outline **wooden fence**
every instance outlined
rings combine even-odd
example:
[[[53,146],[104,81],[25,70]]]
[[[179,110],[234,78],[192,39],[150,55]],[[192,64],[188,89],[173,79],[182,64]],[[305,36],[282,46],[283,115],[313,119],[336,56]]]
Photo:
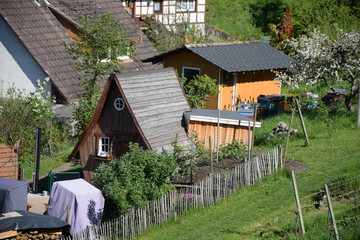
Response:
[[[19,167],[17,155],[15,149],[12,149],[3,144],[0,143],[0,178],[5,178],[9,179],[18,180],[20,179],[19,171]]]
[[[270,152],[266,152],[254,157],[250,162],[245,159],[245,162],[223,173],[211,174],[206,178],[196,184],[189,186],[180,186],[179,190],[169,192],[158,200],[148,203],[146,207],[139,209],[134,208],[120,218],[97,225],[91,226],[84,230],[69,238],[63,238],[64,240],[71,239],[75,240],[92,239],[131,239],[142,233],[150,227],[155,225],[159,226],[171,219],[176,219],[176,216],[196,208],[202,208],[211,205],[227,196],[239,187],[253,184],[257,181],[265,176],[273,173],[279,168],[283,168],[282,153],[281,147],[277,148]]]

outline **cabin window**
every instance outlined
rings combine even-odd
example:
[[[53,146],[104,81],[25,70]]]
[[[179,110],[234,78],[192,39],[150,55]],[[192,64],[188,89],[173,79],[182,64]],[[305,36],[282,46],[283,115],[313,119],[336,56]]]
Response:
[[[184,67],[182,67],[182,76],[186,78],[187,80],[188,81],[192,79],[195,79],[195,77],[200,75],[201,73],[200,68]]]
[[[162,1],[160,0],[154,0],[154,12],[157,13],[161,13],[162,11]]]
[[[99,137],[98,147],[98,151],[97,156],[100,157],[109,157],[110,153],[110,138],[108,137]]]
[[[125,103],[123,99],[121,98],[116,98],[114,101],[114,108],[118,111],[120,111],[124,109],[125,107]]]
[[[122,47],[122,48],[111,50],[110,49],[108,53],[103,53],[98,55],[98,59],[100,59],[100,62],[110,62],[110,61],[115,59],[123,61],[131,59],[130,58],[130,52],[129,47]],[[125,56],[124,54],[125,52]]]
[[[177,6],[176,10],[179,12],[188,12],[195,11],[195,0],[178,0],[177,2]]]

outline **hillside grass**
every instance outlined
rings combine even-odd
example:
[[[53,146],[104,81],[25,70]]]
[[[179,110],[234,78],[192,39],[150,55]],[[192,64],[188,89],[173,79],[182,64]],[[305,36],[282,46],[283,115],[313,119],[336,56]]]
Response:
[[[296,239],[303,238],[294,233],[296,220],[296,205],[289,171],[283,170],[258,182],[254,186],[242,187],[229,197],[217,203],[213,206],[192,211],[183,216],[179,216],[177,221],[168,222],[162,227],[154,227],[137,239],[258,239],[262,233],[265,238],[274,239]],[[328,212],[326,206],[316,210],[313,203],[316,193],[323,189],[324,183],[329,183],[359,175],[360,169],[360,129],[356,128],[356,113],[350,113],[342,109],[335,114],[333,125],[333,136],[329,138],[327,129],[323,121],[316,117],[310,112],[305,113],[305,120],[310,144],[306,148],[297,114],[292,127],[300,129],[300,135],[291,139],[288,152],[288,158],[296,160],[303,163],[309,168],[305,171],[296,173],[300,199],[302,206],[307,206],[303,211],[306,233],[304,239],[329,239],[329,233]],[[289,123],[290,114],[284,114],[262,121],[262,128],[256,133],[259,139],[274,128],[280,120]],[[269,144],[261,143],[256,150],[267,149],[279,143],[284,144],[285,139],[281,138]],[[346,239],[352,239],[357,234],[351,231]],[[334,202],[335,207],[342,208],[342,202]],[[296,231],[301,232],[299,223]]]
[[[252,40],[256,39],[261,40],[263,36],[261,29],[254,26],[252,22],[252,16],[249,10],[249,4],[252,0],[236,1],[232,1],[228,0],[224,1],[214,0],[207,0],[206,5],[206,23],[216,28],[221,29],[231,36],[233,38],[240,40]]]
[[[206,0],[206,23],[216,28],[224,31],[234,39],[243,41],[256,39],[261,40],[266,36],[270,36],[275,34],[274,25],[279,29],[286,7],[292,8],[293,24],[295,37],[312,32],[313,28],[318,28],[324,33],[331,36],[336,33],[336,26],[347,31],[360,29],[360,3],[353,1],[341,1],[325,0],[321,1],[307,0],[213,0]],[[268,24],[273,24],[271,31]]]

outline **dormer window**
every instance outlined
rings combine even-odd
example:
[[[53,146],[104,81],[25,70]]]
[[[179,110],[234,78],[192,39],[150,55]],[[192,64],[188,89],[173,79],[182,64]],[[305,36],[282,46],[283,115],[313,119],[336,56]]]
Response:
[[[110,138],[108,137],[99,137],[98,145],[98,149],[97,156],[100,157],[105,157],[105,158],[110,156]]]
[[[195,10],[195,0],[178,0],[177,3],[176,11],[181,12],[194,12]]]
[[[112,50],[107,53],[102,54],[97,58],[99,58],[101,62],[109,62],[114,59],[123,61],[131,59],[130,58],[129,48],[128,47],[125,51],[124,48],[119,48],[121,49]],[[124,54],[125,52],[125,56]]]

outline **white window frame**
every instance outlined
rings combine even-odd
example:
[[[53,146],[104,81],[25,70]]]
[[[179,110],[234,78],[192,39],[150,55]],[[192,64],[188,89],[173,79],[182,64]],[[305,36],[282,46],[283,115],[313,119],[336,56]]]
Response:
[[[108,137],[100,136],[98,142],[98,149],[97,156],[100,157],[108,157],[110,152],[110,138]]]
[[[179,0],[177,1],[176,10],[178,12],[194,12],[196,8],[195,5],[196,7],[196,1],[194,0]]]
[[[162,13],[162,2],[160,1],[154,1],[154,6],[153,4],[154,11],[153,9],[154,13]],[[157,8],[158,6],[158,10]]]
[[[129,53],[127,53],[127,55],[124,55],[120,56],[119,54],[116,58],[118,59],[116,60],[120,60],[124,61],[130,59]],[[109,52],[107,56],[107,58],[104,58],[99,61],[101,62],[110,62],[111,60],[111,50],[109,50]],[[127,51],[129,52],[129,50]]]

